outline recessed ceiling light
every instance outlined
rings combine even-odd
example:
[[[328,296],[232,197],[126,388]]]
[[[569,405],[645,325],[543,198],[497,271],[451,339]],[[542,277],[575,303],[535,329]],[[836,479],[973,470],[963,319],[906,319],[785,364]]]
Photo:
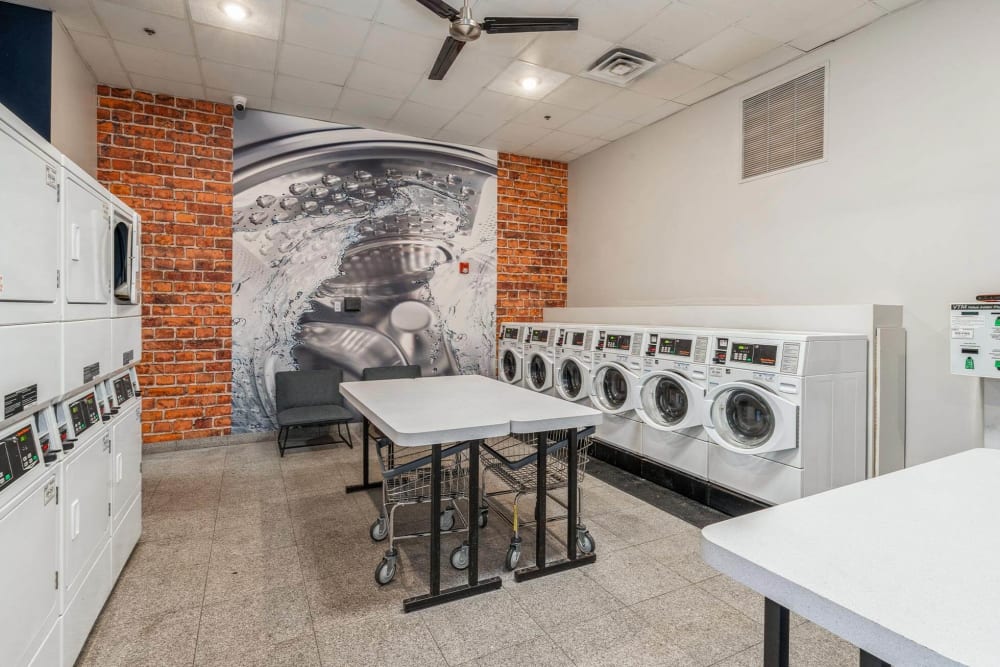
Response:
[[[529,76],[523,78],[518,81],[519,85],[525,90],[531,91],[538,87],[541,82],[539,78],[533,76]]]
[[[222,2],[221,7],[222,11],[231,19],[235,21],[243,21],[249,16],[250,12],[245,6],[237,2]]]

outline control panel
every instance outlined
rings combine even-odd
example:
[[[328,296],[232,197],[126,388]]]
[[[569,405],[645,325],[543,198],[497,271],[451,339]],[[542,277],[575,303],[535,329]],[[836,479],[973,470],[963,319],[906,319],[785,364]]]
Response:
[[[594,331],[590,328],[583,329],[569,328],[559,328],[556,342],[556,346],[560,348],[579,350],[591,350],[593,345]]]
[[[517,341],[520,333],[521,327],[509,326],[504,328],[502,334],[501,338],[504,340],[510,340]]]
[[[975,304],[952,304],[950,316],[950,361],[952,374],[991,378],[1000,378],[1000,303],[977,303]]]
[[[532,327],[529,342],[534,343],[547,343],[551,333],[550,329],[542,327]]]
[[[39,464],[39,453],[32,425],[28,423],[5,435],[0,440],[0,493],[11,487],[16,480],[34,468]]]
[[[756,368],[763,370],[777,371],[783,374],[798,374],[803,343],[799,342],[759,340],[725,336],[716,337],[711,359],[713,365],[731,365]]]
[[[645,357],[662,357],[702,364],[706,362],[709,340],[709,336],[684,336],[671,333],[650,331],[647,335]]]
[[[68,419],[75,435],[77,437],[88,429],[101,421],[101,418],[94,392],[91,392],[72,402],[68,406],[69,415]]]
[[[129,400],[134,397],[134,392],[131,379],[127,374],[115,379],[112,382],[115,400],[116,405],[120,406]]]

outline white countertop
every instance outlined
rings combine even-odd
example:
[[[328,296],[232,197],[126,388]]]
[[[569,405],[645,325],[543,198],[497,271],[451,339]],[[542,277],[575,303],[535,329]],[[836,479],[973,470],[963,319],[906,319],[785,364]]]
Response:
[[[581,405],[477,375],[459,375],[411,379],[347,382],[340,384],[341,392],[350,403],[399,446],[415,446],[502,436],[511,433],[527,433],[568,428],[579,428],[600,424],[603,415],[598,411]]]
[[[1000,486],[1000,450],[976,449],[709,526],[702,531],[702,554],[708,564],[892,665],[1000,665]]]

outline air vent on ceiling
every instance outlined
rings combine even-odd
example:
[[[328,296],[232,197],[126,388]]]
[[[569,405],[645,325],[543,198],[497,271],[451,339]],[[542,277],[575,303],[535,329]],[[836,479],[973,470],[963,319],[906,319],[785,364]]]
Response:
[[[825,118],[825,67],[821,67],[743,101],[743,151],[742,178],[746,179],[821,160],[824,156]]]
[[[656,65],[656,60],[649,55],[629,49],[618,47],[601,56],[582,76],[620,86],[624,86]]]

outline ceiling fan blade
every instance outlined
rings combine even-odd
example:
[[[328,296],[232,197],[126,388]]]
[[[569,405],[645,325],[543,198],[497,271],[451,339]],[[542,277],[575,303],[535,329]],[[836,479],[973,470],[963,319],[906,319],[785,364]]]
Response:
[[[465,45],[465,42],[458,41],[451,37],[447,37],[440,51],[429,76],[430,80],[442,80],[450,68]]]
[[[460,12],[443,0],[416,0],[421,4],[428,9],[436,13],[439,17],[451,20],[457,18],[460,14]]]
[[[506,33],[538,32],[543,31],[573,31],[578,30],[579,18],[550,18],[528,17],[487,17],[481,23],[484,31],[491,34]]]

